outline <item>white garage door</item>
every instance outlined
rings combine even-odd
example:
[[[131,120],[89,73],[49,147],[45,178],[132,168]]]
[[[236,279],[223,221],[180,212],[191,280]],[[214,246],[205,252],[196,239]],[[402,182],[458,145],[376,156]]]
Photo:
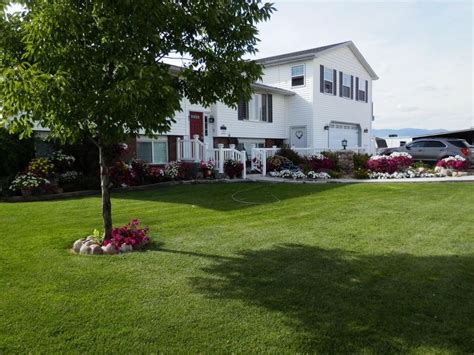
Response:
[[[347,144],[348,147],[358,147],[359,145],[360,130],[358,125],[350,124],[336,123],[332,123],[329,127],[329,147],[332,149],[342,149],[342,140],[346,139],[348,143]]]

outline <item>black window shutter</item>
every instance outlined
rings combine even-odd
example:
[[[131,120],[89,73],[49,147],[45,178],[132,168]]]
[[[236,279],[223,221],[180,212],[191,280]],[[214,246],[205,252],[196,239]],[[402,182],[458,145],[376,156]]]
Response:
[[[342,97],[343,95],[343,72],[339,72],[339,96]]]
[[[238,104],[238,120],[243,120],[244,118],[245,112],[246,110],[245,103],[242,99]]]
[[[267,121],[267,96],[269,95],[263,94],[261,95],[262,101],[262,111],[261,116],[262,114],[261,120],[263,121]]]
[[[359,79],[360,78],[356,77],[356,89],[355,93],[356,101],[358,101],[359,91]]]
[[[366,79],[365,84],[365,101],[367,104],[368,100],[368,82]]]
[[[272,99],[272,95],[270,94],[267,95],[268,101],[268,122],[273,122],[273,116]]]
[[[337,95],[337,71],[335,70],[333,70],[333,95]]]
[[[324,66],[322,65],[320,65],[320,92],[323,93],[324,91]]]
[[[354,97],[354,78],[351,74],[351,89],[350,98],[353,99]]]

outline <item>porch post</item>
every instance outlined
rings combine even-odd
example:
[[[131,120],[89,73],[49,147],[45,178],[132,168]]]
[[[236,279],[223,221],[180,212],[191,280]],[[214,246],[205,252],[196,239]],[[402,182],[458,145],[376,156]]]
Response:
[[[219,159],[218,164],[219,173],[224,173],[224,152],[223,147],[224,149],[224,144],[218,144],[218,148],[219,150],[218,155]]]
[[[243,165],[242,178],[245,179],[246,179],[247,176],[246,171],[246,154],[245,150],[244,150],[240,152],[240,158],[241,162]]]
[[[195,162],[199,162],[200,161],[199,152],[199,135],[193,135],[193,144],[194,156],[194,160]]]
[[[255,170],[256,161],[255,163],[254,160],[256,156],[254,152],[255,147],[256,149],[256,144],[252,143],[254,144],[251,144],[251,170]]]
[[[179,161],[181,160],[181,139],[179,136],[177,139],[177,156],[176,160]]]

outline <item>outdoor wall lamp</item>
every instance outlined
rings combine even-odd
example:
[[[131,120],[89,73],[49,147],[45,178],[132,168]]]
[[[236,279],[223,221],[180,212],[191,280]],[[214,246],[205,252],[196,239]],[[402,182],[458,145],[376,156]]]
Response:
[[[329,125],[325,125],[324,128],[324,130],[329,130]]]
[[[347,139],[344,139],[341,141],[343,149],[346,150],[347,145],[348,143]]]
[[[214,117],[212,116],[210,116],[209,119],[209,123],[214,123],[215,121]]]
[[[364,131],[364,133],[368,133],[368,128],[365,128]]]
[[[228,128],[224,125],[222,125],[221,127],[220,125],[220,129],[225,132],[227,129]]]

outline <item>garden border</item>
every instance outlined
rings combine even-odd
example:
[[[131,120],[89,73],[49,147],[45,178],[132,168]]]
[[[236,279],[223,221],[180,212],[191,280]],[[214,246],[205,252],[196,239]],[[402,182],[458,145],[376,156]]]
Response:
[[[226,183],[248,183],[254,181],[241,179],[221,179],[209,180],[195,179],[193,180],[167,181],[158,183],[144,185],[113,188],[112,187],[111,192],[118,192],[139,191],[152,190],[158,187],[174,186],[179,185],[205,184]],[[42,195],[20,196],[0,197],[0,202],[8,202],[12,203],[21,202],[36,202],[58,200],[79,197],[101,195],[101,190],[83,190],[81,191],[67,192],[63,193]]]

